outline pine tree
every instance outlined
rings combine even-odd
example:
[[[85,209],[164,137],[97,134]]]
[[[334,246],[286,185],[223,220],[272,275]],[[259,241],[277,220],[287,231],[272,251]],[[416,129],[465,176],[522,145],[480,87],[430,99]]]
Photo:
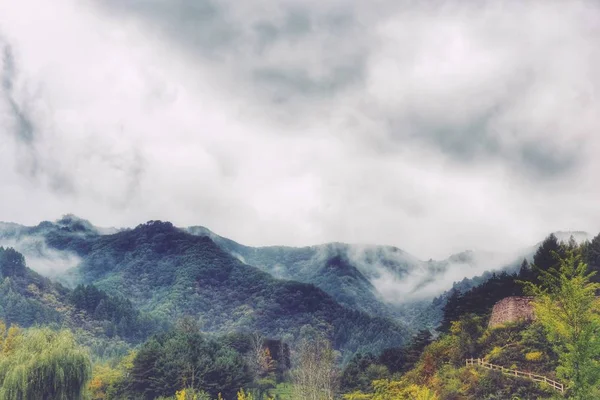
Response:
[[[539,284],[525,282],[526,291],[535,296],[534,306],[537,320],[546,328],[549,341],[555,344],[555,351],[559,357],[558,376],[567,380],[573,399],[584,400],[600,397],[598,389],[600,385],[600,305],[595,293],[600,289],[600,284],[591,282],[595,272],[588,272],[588,265],[582,261],[582,256],[579,251],[570,249],[562,258],[557,258],[558,265],[546,270],[538,269],[539,277]]]
[[[555,253],[561,254],[561,246],[558,240],[554,234],[551,234],[544,240],[536,252],[534,256],[533,261],[534,265],[539,269],[546,271],[553,267],[557,265],[558,262],[556,258]]]
[[[587,249],[587,253],[586,255],[587,261],[592,268],[600,269],[600,233],[591,241]]]
[[[438,329],[442,332],[448,332],[450,328],[453,321],[457,320],[462,313],[462,299],[461,292],[454,288],[451,291],[446,303],[443,308],[443,316],[441,324]]]
[[[25,260],[22,254],[11,248],[3,249],[5,248],[0,247],[0,276],[4,277],[8,277],[13,276],[22,275],[26,273],[26,267]]]

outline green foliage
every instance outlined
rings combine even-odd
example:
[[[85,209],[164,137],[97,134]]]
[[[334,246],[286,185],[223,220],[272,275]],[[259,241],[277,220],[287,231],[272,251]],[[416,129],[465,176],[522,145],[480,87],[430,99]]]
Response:
[[[0,318],[9,324],[16,324],[27,327],[36,324],[62,323],[64,317],[60,312],[62,304],[61,300],[64,296],[67,290],[43,277],[26,267],[25,260],[21,254],[13,249],[0,247]]]
[[[455,289],[452,290],[443,309],[443,315],[441,324],[439,330],[443,332],[448,332],[451,326],[452,322],[458,320],[462,315],[469,314],[474,314],[484,316],[490,312],[494,304],[506,297],[522,295],[522,287],[517,283],[518,275],[505,272],[498,274],[493,274],[488,280],[464,293],[462,293]]]
[[[377,380],[372,382],[372,393],[368,394],[357,392],[346,394],[343,396],[344,400],[439,400],[439,396],[429,388],[414,384],[407,384],[402,382],[385,380]]]
[[[72,334],[67,331],[54,331],[47,328],[27,330],[10,351],[4,352],[0,357],[0,399],[5,400],[38,399],[76,400],[84,397],[85,386],[91,375],[91,365],[88,353],[77,345]]]
[[[239,388],[247,386],[251,381],[251,375],[245,360],[237,351],[218,340],[203,335],[198,330],[187,327],[181,327],[176,330],[158,335],[152,338],[141,347],[133,360],[133,364],[128,379],[128,386],[132,397],[139,396],[144,399],[153,399],[159,396],[171,396],[178,390],[189,389],[205,390],[212,396],[222,393],[226,398],[235,396]]]
[[[242,263],[221,249],[210,238],[194,236],[177,229],[168,223],[150,222],[130,231],[97,237],[79,269],[81,283],[91,283],[110,294],[128,298],[141,310],[159,318],[172,320],[187,315],[192,315],[203,322],[203,330],[224,333],[239,330],[259,331],[270,337],[280,337],[287,334],[299,338],[299,327],[306,325],[330,325],[334,330],[332,338],[335,348],[343,350],[349,358],[355,351],[378,351],[386,347],[402,345],[408,335],[407,330],[387,319],[371,317],[363,313],[342,307],[323,291],[315,286],[298,282],[278,280],[254,267]]]
[[[432,334],[427,330],[420,330],[413,338],[409,346],[384,349],[377,358],[371,354],[364,354],[359,353],[354,356],[345,367],[342,373],[340,381],[340,390],[345,393],[358,390],[368,393],[372,388],[372,382],[376,380],[388,379],[393,374],[403,373],[413,368],[420,358],[423,351],[432,341]]]
[[[589,265],[594,268],[600,269],[600,233],[584,248],[584,252],[585,258]]]
[[[591,281],[596,272],[589,272],[587,264],[583,262],[581,253],[576,250],[568,250],[562,259],[555,253],[559,265],[545,270],[539,269],[539,284],[525,283],[527,290],[535,297],[534,306],[537,319],[546,329],[549,340],[553,343],[559,360],[558,376],[568,380],[573,398],[582,400],[600,396],[598,389],[600,382],[600,305],[595,295],[600,289],[600,285]]]
[[[343,370],[340,381],[340,388],[342,392],[349,392],[357,390],[365,392],[369,391],[371,388],[371,382],[374,380],[384,379],[389,378],[389,370],[383,365],[378,364],[378,359],[374,356],[370,354],[364,355],[359,353],[353,357]]]
[[[245,262],[273,275],[278,278],[313,284],[332,296],[335,301],[348,308],[373,315],[387,317],[405,317],[408,313],[400,307],[396,307],[387,303],[378,297],[374,288],[367,276],[376,270],[375,266],[383,266],[391,272],[400,276],[415,266],[408,260],[403,260],[402,251],[392,247],[376,246],[360,249],[361,259],[357,263],[356,250],[352,245],[333,243],[324,245],[298,248],[281,246],[257,247],[248,247],[219,236],[201,227],[192,227],[187,230],[196,235],[207,236],[229,253],[243,258]]]
[[[139,312],[133,305],[131,301],[119,296],[110,296],[103,291],[98,289],[92,285],[78,285],[68,296],[69,302],[78,310],[85,311],[91,319],[98,321],[106,321],[105,328],[105,332],[108,337],[120,336],[135,341],[143,340],[154,333],[164,330],[168,324],[164,321]]]
[[[510,273],[505,271],[498,274],[493,273],[484,281],[478,285],[463,291],[454,288],[447,295],[447,301],[443,308],[443,315],[439,330],[443,332],[448,332],[452,322],[458,320],[462,315],[473,314],[484,316],[488,316],[495,303],[509,296],[520,296],[524,294],[522,282],[539,283],[539,271],[546,271],[557,265],[555,254],[565,254],[569,247],[576,246],[573,240],[568,243],[560,243],[553,233],[545,239],[537,250],[533,258],[536,268],[531,267],[525,259],[518,272]]]
[[[5,249],[2,247],[0,247],[0,277],[22,276],[26,273],[25,258],[19,253],[11,248]]]
[[[541,387],[533,381],[517,378],[480,368],[465,368],[465,357],[486,358],[494,363],[508,367],[514,366],[521,370],[530,371],[556,379],[551,370],[556,364],[556,358],[546,337],[538,324],[507,324],[499,328],[485,329],[485,318],[468,313],[452,323],[448,334],[444,334],[423,349],[410,370],[395,375],[389,380],[374,380],[372,384],[378,382],[376,387],[358,390],[352,388],[344,390],[346,399],[374,399],[378,395],[384,398],[411,398],[405,389],[412,387],[428,388],[429,392],[442,400],[485,399],[490,400],[511,399],[515,396],[525,399],[547,399],[556,394],[551,389]],[[358,361],[378,362],[376,357],[366,358],[362,357],[354,362],[355,369]],[[527,354],[536,353],[535,359],[528,359]],[[354,374],[364,381],[364,375]]]

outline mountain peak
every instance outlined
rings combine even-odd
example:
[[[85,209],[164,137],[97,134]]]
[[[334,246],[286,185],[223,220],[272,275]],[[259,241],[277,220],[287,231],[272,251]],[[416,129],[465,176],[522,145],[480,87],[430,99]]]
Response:
[[[54,223],[62,228],[66,228],[74,232],[80,232],[91,231],[96,232],[97,230],[93,224],[89,221],[85,219],[78,217],[73,214],[65,214],[59,219]]]
[[[172,223],[168,221],[155,220],[151,220],[147,222],[139,225],[133,230],[146,230],[153,231],[172,230],[176,229]]]

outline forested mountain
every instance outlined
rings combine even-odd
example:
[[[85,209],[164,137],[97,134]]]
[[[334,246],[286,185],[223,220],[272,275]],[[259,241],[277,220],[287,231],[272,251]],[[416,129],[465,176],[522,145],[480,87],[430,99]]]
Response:
[[[359,354],[350,361],[344,370],[341,382],[346,400],[368,400],[418,398],[446,400],[461,399],[554,399],[558,398],[581,399],[600,399],[598,371],[600,348],[597,338],[600,333],[600,303],[597,296],[600,291],[600,234],[590,241],[577,241],[574,237],[565,242],[563,236],[551,234],[540,244],[532,258],[533,266],[526,258],[516,272],[492,274],[491,278],[464,291],[453,289],[444,308],[444,318],[438,337],[432,342],[426,332],[416,337],[409,348],[391,349],[379,354]],[[508,296],[531,295],[536,317],[533,321],[511,321],[490,327],[488,323],[491,309],[496,302]],[[496,365],[492,371],[477,367],[482,361]],[[540,377],[545,382],[557,381],[559,386],[533,382]],[[465,365],[465,359],[475,358],[475,366]],[[397,361],[390,363],[389,354],[394,354]],[[418,348],[416,358],[411,351]]]
[[[67,328],[77,333],[79,340],[91,348],[95,356],[102,358],[122,354],[133,344],[139,343],[153,334],[168,329],[170,323],[165,319],[160,319],[137,310],[129,300],[120,296],[112,296],[92,286],[79,286],[73,290],[42,276],[27,267],[24,256],[11,248],[0,248],[0,320],[9,325],[25,327],[44,325]]]
[[[435,328],[441,319],[443,306],[450,295],[450,291],[441,294],[455,282],[453,288],[463,292],[492,278],[492,270],[511,273],[518,270],[523,257],[531,260],[537,246],[521,250],[516,257],[498,254],[467,251],[453,255],[442,261],[421,261],[400,249],[389,246],[364,246],[336,243],[297,248],[284,246],[250,247],[220,236],[203,227],[197,226],[183,229],[195,236],[208,237],[223,250],[244,264],[256,267],[278,279],[290,280],[315,285],[331,296],[335,301],[346,308],[385,318],[391,318],[409,326]],[[93,283],[97,278],[88,271],[79,276],[75,276],[76,267],[91,254],[93,243],[103,242],[103,237],[118,233],[116,229],[99,228],[70,214],[55,222],[45,221],[34,227],[26,227],[15,224],[0,224],[0,245],[11,246],[23,253],[31,267],[70,286],[80,283]],[[587,238],[587,233],[576,233],[580,241]],[[116,293],[131,295],[128,290],[122,287]],[[110,285],[103,283],[109,292],[116,289]],[[206,314],[208,327],[214,318]],[[570,233],[557,233],[562,240]],[[102,275],[102,280],[111,279]]]
[[[400,250],[388,247],[360,247],[339,243],[302,248],[280,247],[251,248],[218,236],[203,228],[180,229],[167,222],[151,221],[133,229],[103,230],[69,215],[56,222],[44,222],[32,228],[7,223],[0,227],[0,242],[13,245],[25,252],[25,256],[13,248],[0,248],[0,322],[27,327],[42,325],[65,329],[74,335],[32,328],[22,340],[65,340],[64,345],[88,347],[95,369],[87,391],[96,399],[153,398],[160,396],[182,396],[197,392],[215,398],[220,394],[247,399],[238,389],[249,387],[258,399],[287,392],[285,387],[302,388],[303,363],[313,367],[315,390],[337,390],[333,385],[339,383],[347,399],[379,399],[397,391],[436,392],[445,400],[461,392],[468,398],[496,398],[511,394],[547,396],[548,392],[532,385],[512,383],[491,375],[476,377],[463,367],[464,358],[475,353],[504,364],[515,360],[520,368],[530,368],[553,377],[557,359],[538,327],[510,327],[505,331],[486,329],[487,316],[495,302],[507,296],[524,294],[521,281],[540,282],[532,263],[546,271],[556,264],[555,254],[564,258],[576,250],[594,271],[600,268],[600,235],[591,241],[560,243],[564,235],[550,235],[535,249],[528,249],[520,263],[508,263],[503,270],[457,281],[452,289],[430,301],[413,299],[402,304],[386,297],[380,279],[389,280],[403,296],[426,287],[458,265],[475,268],[482,260],[493,260],[493,256],[471,252],[458,253],[443,261],[421,262]],[[50,273],[64,283],[57,283],[27,267],[28,258],[42,262],[47,258],[56,269]],[[0,325],[0,341],[9,342],[12,334]],[[385,316],[412,320],[410,328]],[[506,332],[511,351],[499,347]],[[10,362],[18,362],[18,351]]]
[[[453,255],[447,259],[423,261],[396,247],[369,245],[354,245],[342,243],[330,243],[321,245],[302,247],[277,246],[259,247],[246,246],[218,235],[204,227],[196,226],[185,229],[195,235],[209,237],[222,248],[243,262],[257,267],[276,277],[314,284],[329,294],[337,301],[345,306],[375,315],[390,317],[414,326],[434,328],[439,323],[444,296],[434,298],[452,286],[452,282],[490,270],[509,268],[511,264],[518,265],[520,258],[509,255],[467,251]]]
[[[61,323],[65,317],[61,312],[65,307],[65,302],[68,290],[31,270],[26,266],[24,257],[18,252],[11,248],[6,249],[0,246],[0,319],[10,324],[14,323],[22,326],[30,326],[36,323],[42,324],[47,323]]]
[[[302,326],[309,324],[330,326],[335,347],[345,351],[354,351],[366,348],[380,348],[404,342],[408,334],[407,329],[386,319],[373,317],[341,306],[327,294],[313,285],[277,279],[256,268],[241,262],[224,251],[208,237],[195,236],[178,229],[169,223],[153,221],[133,229],[109,235],[86,236],[85,244],[68,236],[53,239],[53,247],[76,252],[82,261],[79,266],[69,272],[69,280],[84,284],[93,284],[108,293],[128,298],[142,311],[150,313],[158,318],[174,319],[190,314],[201,319],[206,331],[227,332],[234,330],[259,330],[267,335],[297,337]]]
[[[398,316],[396,307],[385,299],[376,286],[376,280],[388,273],[399,279],[405,276],[421,265],[420,261],[399,249],[394,247],[374,246],[356,246],[340,243],[335,243],[297,248],[284,246],[254,247],[246,246],[220,236],[203,227],[189,227],[185,230],[195,235],[209,237],[222,248],[243,262],[257,267],[278,278],[314,284],[329,294],[341,304],[354,309],[376,315],[387,316]]]

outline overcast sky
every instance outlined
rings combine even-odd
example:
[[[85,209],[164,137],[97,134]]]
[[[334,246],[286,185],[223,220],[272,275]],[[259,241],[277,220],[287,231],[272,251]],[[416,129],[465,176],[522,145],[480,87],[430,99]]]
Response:
[[[569,0],[492,1],[304,0],[0,0],[0,220],[32,224],[73,213],[101,226],[131,226],[152,219],[169,220],[180,226],[201,225],[248,245],[302,245],[333,241],[395,245],[423,259],[443,257],[464,249],[505,250],[533,244],[553,230],[600,230],[600,2]]]

